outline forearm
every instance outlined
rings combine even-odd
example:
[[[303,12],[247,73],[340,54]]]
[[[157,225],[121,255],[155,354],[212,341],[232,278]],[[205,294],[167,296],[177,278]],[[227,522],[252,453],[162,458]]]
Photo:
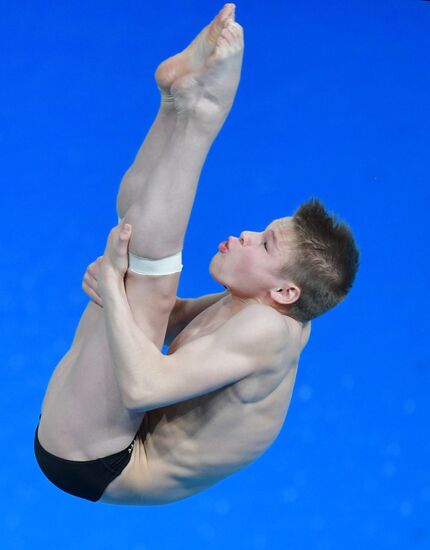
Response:
[[[142,401],[143,392],[149,392],[152,384],[156,381],[163,355],[155,345],[141,330],[135,321],[126,296],[123,279],[113,278],[106,286],[107,290],[104,294],[103,299],[104,306],[103,311],[109,346],[114,370],[123,400],[124,406],[131,409],[136,400]]]

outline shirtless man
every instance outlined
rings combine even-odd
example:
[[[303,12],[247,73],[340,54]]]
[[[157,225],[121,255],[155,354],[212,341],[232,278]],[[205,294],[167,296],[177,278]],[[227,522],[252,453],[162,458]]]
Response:
[[[243,50],[243,29],[235,21],[234,4],[226,4],[214,21],[203,30],[186,50],[162,63],[155,74],[162,98],[160,111],[135,160],[122,181],[117,204],[121,223],[110,232],[104,256],[89,266],[83,286],[92,299],[80,321],[72,346],[57,366],[48,385],[35,438],[35,455],[44,474],[62,490],[89,500],[115,504],[148,505],[169,503],[199,492],[253,462],[271,445],[282,427],[290,401],[300,354],[310,335],[310,320],[342,301],[352,284],[358,264],[358,254],[347,226],[334,223],[317,200],[304,204],[293,216],[273,221],[264,232],[243,232],[239,238],[230,237],[211,261],[210,272],[228,291],[194,300],[179,300],[176,295],[181,267],[180,253],[201,170],[208,151],[231,108],[240,78]],[[166,264],[177,268],[163,275],[147,274]],[[161,353],[163,342],[170,345],[167,356]]]

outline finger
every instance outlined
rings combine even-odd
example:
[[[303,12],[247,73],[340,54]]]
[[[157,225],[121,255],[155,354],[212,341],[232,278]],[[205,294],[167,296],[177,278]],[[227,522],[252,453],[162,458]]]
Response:
[[[118,250],[119,254],[124,255],[126,254],[128,249],[128,245],[131,235],[131,227],[129,224],[125,224],[123,228],[121,230],[119,235]]]
[[[101,307],[103,307],[103,304],[101,299],[94,293],[89,295],[92,301],[96,304]]]
[[[93,290],[93,286],[91,280],[87,277],[85,276],[82,282],[82,287],[85,291],[88,289]]]
[[[132,227],[130,224],[126,224],[121,228],[120,235],[120,239],[123,240],[127,240],[130,238],[131,234]]]
[[[102,307],[102,300],[100,296],[95,292],[94,293],[93,289],[84,283],[82,287],[85,293],[98,305]]]
[[[87,284],[92,287],[96,286],[97,285],[97,281],[96,280],[92,275],[87,272],[86,272],[84,276],[84,279]]]
[[[100,271],[101,265],[100,263],[95,263],[95,262],[91,264],[88,267],[87,272],[88,272],[96,279],[97,279],[99,271]]]
[[[84,281],[88,288],[92,290],[99,298],[101,301],[101,297],[98,289],[98,285],[97,281],[90,276],[86,276],[85,278],[84,276]]]
[[[98,278],[98,276],[100,272],[101,266],[102,268],[103,257],[101,257],[97,259],[94,265],[93,273],[95,278]]]

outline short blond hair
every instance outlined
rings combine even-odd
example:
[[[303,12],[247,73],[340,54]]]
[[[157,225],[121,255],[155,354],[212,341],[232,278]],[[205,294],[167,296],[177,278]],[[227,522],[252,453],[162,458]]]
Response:
[[[301,294],[296,302],[287,306],[286,314],[300,321],[309,321],[321,315],[342,301],[351,289],[359,266],[360,253],[349,226],[328,213],[319,199],[312,198],[301,204],[292,217],[293,225],[293,260],[283,266],[280,274],[281,278],[290,278],[301,290]]]

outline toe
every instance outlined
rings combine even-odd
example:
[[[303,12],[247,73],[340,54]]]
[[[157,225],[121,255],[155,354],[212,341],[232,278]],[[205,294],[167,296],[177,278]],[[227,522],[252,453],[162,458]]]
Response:
[[[225,58],[228,54],[229,48],[230,42],[229,44],[229,39],[224,36],[225,35],[220,35],[217,40],[216,47],[213,57],[213,60],[221,60]]]
[[[239,24],[235,22],[231,22],[222,32],[222,36],[228,41],[230,45],[237,47],[243,47],[243,28]]]
[[[241,33],[243,29],[242,28],[240,24],[237,22],[235,21],[230,23],[229,28],[232,31],[237,35]]]
[[[225,4],[221,11],[220,11],[211,24],[209,29],[208,36],[208,40],[213,44],[215,44],[218,37],[222,31],[228,23],[234,20],[235,4]]]
[[[224,25],[228,23],[230,21],[234,21],[235,15],[235,10],[236,6],[232,3],[227,3],[229,4],[225,4],[219,14],[220,18],[220,22]]]
[[[227,28],[224,28],[220,36],[226,40],[231,45],[235,38],[233,33],[231,29],[229,27],[225,27]]]

